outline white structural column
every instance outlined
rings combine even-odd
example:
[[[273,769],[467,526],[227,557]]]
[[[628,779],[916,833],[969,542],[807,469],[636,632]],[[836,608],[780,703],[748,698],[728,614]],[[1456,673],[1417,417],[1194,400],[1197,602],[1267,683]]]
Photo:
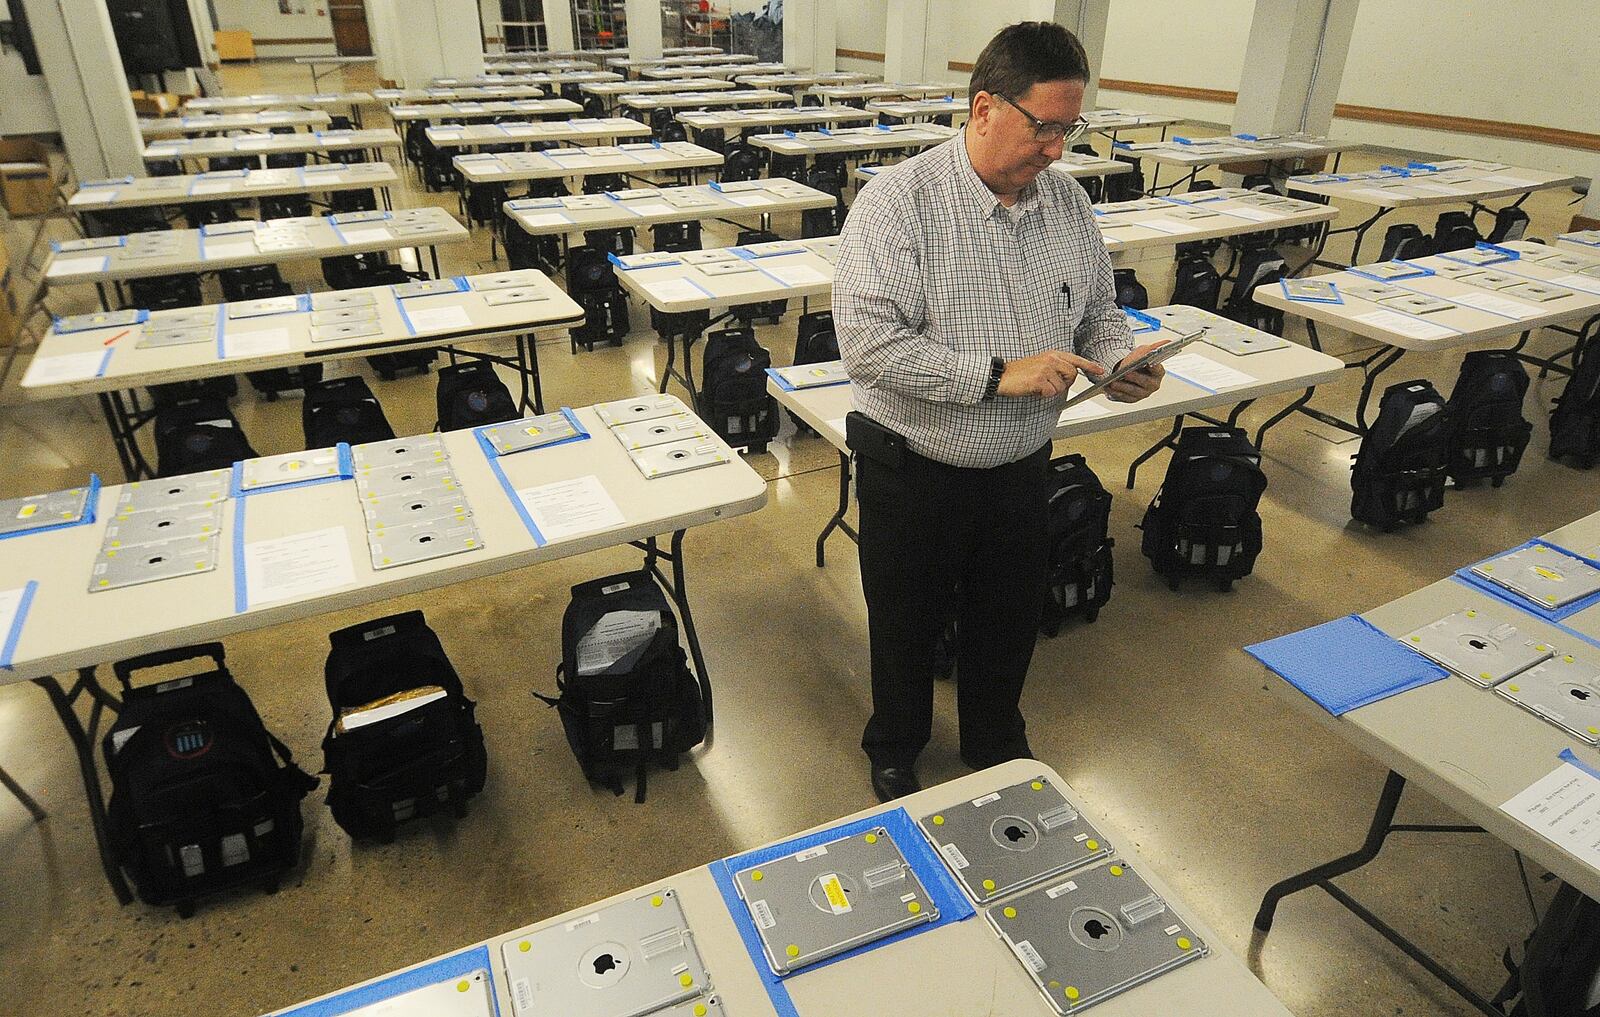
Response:
[[[131,174],[143,176],[142,144],[107,8],[102,0],[24,0],[24,5],[68,158],[79,181]]]
[[[547,45],[546,49],[555,51],[576,49],[573,11],[571,0],[544,0],[542,5]]]
[[[381,77],[403,82],[407,87],[424,87],[435,77],[467,77],[482,74],[485,66],[478,7],[475,0],[367,0],[368,20]]]
[[[1306,132],[1328,134],[1360,0],[1256,0],[1232,127],[1235,132],[1264,133]]]
[[[888,0],[885,46],[885,82],[939,81],[952,77],[947,65],[948,42],[945,37],[949,22],[945,8],[947,3],[956,0]]]
[[[663,16],[661,0],[626,0],[625,10],[629,56],[634,59],[652,59],[661,57],[663,48]]]
[[[803,3],[786,3],[784,8],[783,29],[783,62],[789,65],[820,72],[836,70],[836,34],[837,0],[809,0]]]
[[[1094,109],[1103,56],[1110,0],[1027,0],[1021,16],[1030,20],[1053,21],[1064,26],[1078,38],[1085,48],[1091,76],[1086,86],[1083,108],[1089,110]]]

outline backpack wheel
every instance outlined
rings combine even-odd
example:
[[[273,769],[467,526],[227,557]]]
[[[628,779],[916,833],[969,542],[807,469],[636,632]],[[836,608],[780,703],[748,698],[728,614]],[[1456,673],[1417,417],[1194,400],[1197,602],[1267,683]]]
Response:
[[[272,876],[263,880],[261,886],[261,891],[265,894],[270,895],[274,895],[280,890],[280,884],[278,876]]]
[[[1085,610],[1084,615],[1086,622],[1093,624],[1097,619],[1099,612],[1099,608],[1092,608]]]
[[[1491,480],[1491,486],[1494,488],[1498,488],[1502,487],[1505,479],[1504,477],[1496,477]]]
[[[1168,585],[1170,591],[1176,592],[1180,589],[1180,580],[1174,576],[1167,579]]]
[[[188,919],[194,916],[196,909],[195,902],[191,901],[185,901],[176,905],[176,912],[181,919]]]

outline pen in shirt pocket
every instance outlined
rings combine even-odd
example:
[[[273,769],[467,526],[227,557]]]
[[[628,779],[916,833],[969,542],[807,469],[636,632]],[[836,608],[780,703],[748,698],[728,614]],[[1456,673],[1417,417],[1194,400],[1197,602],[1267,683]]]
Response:
[[[1072,304],[1072,297],[1070,284],[1064,281],[1061,285],[1061,293],[1066,296],[1069,309]]]

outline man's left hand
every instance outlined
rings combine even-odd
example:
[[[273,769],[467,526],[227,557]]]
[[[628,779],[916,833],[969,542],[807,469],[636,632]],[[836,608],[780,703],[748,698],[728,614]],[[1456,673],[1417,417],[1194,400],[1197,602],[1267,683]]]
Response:
[[[1142,400],[1156,392],[1165,373],[1163,365],[1153,364],[1130,373],[1107,386],[1105,393],[1109,400],[1121,402],[1134,402]],[[1158,342],[1137,346],[1118,364],[1118,368],[1129,361],[1139,358],[1166,342]]]

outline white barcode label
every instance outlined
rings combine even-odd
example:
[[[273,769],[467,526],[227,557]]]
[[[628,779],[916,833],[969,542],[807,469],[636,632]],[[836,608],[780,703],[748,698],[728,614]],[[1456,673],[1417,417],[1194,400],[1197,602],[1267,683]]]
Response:
[[[586,925],[596,922],[600,919],[600,914],[596,912],[571,921],[566,926],[567,931],[571,931]]]
[[[534,998],[530,979],[520,978],[513,983],[513,1001],[515,1010],[519,1014],[531,1011],[534,1004]]]
[[[793,856],[795,861],[804,861],[809,859],[827,854],[827,849],[826,845],[818,845],[818,846],[799,852]]]
[[[1015,951],[1022,960],[1026,964],[1036,973],[1043,973],[1046,968],[1046,963],[1042,957],[1029,941],[1023,940],[1014,944]]]
[[[772,929],[775,925],[775,918],[768,903],[764,900],[756,900],[751,903],[751,911],[758,925],[763,929]]]
[[[1174,924],[1168,927],[1164,930],[1164,934],[1171,936],[1175,935],[1182,931],[1182,926]]]
[[[999,800],[1001,796],[999,792],[995,792],[981,797],[972,801],[972,806],[980,808],[989,803]]]
[[[1077,888],[1077,884],[1071,880],[1051,888],[1046,891],[1047,895],[1050,899],[1055,899],[1066,893],[1075,891]]]
[[[630,588],[630,584],[624,581],[623,583],[611,584],[601,588],[601,593],[604,595],[612,594]]]
[[[1074,836],[1074,841],[1080,843],[1086,841],[1089,836],[1085,833],[1079,833]]]
[[[959,871],[968,867],[969,862],[957,846],[951,842],[940,846],[940,850],[950,864]]]

